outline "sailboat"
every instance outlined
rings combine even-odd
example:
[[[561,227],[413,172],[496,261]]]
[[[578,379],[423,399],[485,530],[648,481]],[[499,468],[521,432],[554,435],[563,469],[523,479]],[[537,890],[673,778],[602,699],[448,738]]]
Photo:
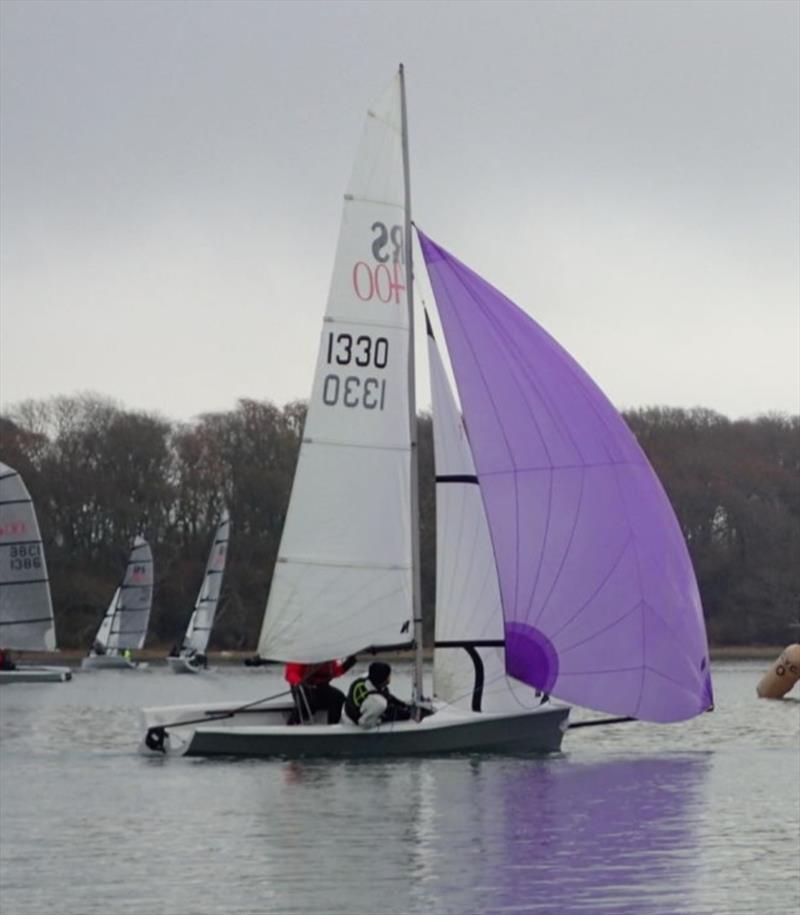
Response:
[[[417,229],[460,402],[459,410],[435,341],[429,332],[436,462],[438,565],[433,714],[418,721],[387,723],[368,731],[344,724],[287,726],[291,703],[280,700],[143,709],[145,744],[149,749],[193,755],[358,757],[463,752],[557,751],[568,726],[569,705],[575,704],[618,716],[661,722],[685,720],[713,705],[707,643],[697,584],[678,522],[652,468],[619,414],[580,366],[525,312]],[[261,657],[312,664],[353,654],[414,647],[414,702],[424,700],[419,579],[413,283],[407,130],[403,68],[368,117],[349,187],[296,473],[258,646]]]
[[[20,474],[0,461],[0,649],[5,660],[0,669],[0,683],[27,682],[55,682],[71,680],[71,670],[65,666],[15,664],[9,660],[8,650],[35,651],[56,651],[54,617],[47,568],[39,526],[31,497]]]
[[[230,528],[229,514],[226,509],[222,514],[218,523],[207,562],[203,581],[188,626],[177,653],[167,657],[168,666],[176,673],[197,673],[206,666],[206,652],[218,605],[226,562]]]
[[[140,650],[145,642],[152,603],[154,574],[151,548],[144,538],[137,536],[129,555],[124,575],[120,584],[117,588],[100,625],[89,654],[82,659],[81,669],[134,669],[147,667],[146,663],[134,661],[130,655],[131,650]]]

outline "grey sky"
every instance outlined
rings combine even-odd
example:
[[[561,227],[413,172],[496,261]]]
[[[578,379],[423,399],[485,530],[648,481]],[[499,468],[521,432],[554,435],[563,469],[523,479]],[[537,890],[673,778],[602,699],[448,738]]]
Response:
[[[731,416],[800,411],[800,220],[798,114],[800,6],[797,2],[490,3],[24,2],[2,2],[2,280],[0,304],[0,405],[89,389],[176,419],[233,406],[238,397],[268,398],[280,403],[308,394],[338,230],[340,206],[367,106],[379,95],[402,59],[407,70],[414,218],[427,233],[525,308],[581,362],[617,406],[706,406]],[[420,405],[429,399],[421,380]]]

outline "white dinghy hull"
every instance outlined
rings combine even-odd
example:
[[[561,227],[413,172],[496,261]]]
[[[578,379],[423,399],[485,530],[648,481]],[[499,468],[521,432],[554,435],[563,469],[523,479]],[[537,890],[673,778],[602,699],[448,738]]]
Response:
[[[194,663],[191,659],[185,656],[168,656],[166,660],[170,669],[176,674],[197,674],[206,669]]]
[[[13,670],[0,670],[0,683],[39,682],[65,682],[72,679],[71,668],[58,666],[20,666]]]
[[[82,659],[81,666],[83,670],[105,669],[122,670],[131,670],[144,669],[149,665],[145,662],[140,662],[129,660],[120,655],[91,655]]]
[[[476,752],[506,754],[547,753],[559,752],[568,721],[569,708],[546,705],[519,714],[492,715],[445,708],[420,722],[389,723],[371,730],[360,729],[349,723],[331,726],[323,723],[291,726],[284,724],[292,705],[283,703],[268,708],[250,709],[222,719],[226,710],[221,706],[204,708],[196,717],[207,716],[210,722],[165,728],[164,751],[175,755],[200,756],[310,758],[371,758],[425,756]],[[146,728],[168,725],[168,709],[144,710]],[[172,720],[192,721],[185,706]]]

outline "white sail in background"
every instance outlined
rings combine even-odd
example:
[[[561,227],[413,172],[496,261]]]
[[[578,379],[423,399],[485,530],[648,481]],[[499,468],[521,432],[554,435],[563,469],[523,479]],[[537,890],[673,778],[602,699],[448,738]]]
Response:
[[[115,591],[108,608],[99,628],[95,638],[95,643],[107,648],[109,645],[109,640],[113,621],[116,611],[120,593],[119,586]]]
[[[206,651],[214,621],[221,590],[226,561],[230,529],[229,513],[225,510],[222,514],[216,530],[207,562],[203,580],[181,648],[182,653],[196,652],[202,654]]]
[[[368,116],[345,202],[331,286],[322,329],[313,387],[290,501],[258,649],[261,656],[284,661],[317,662],[368,648],[412,641],[412,564],[408,366],[409,334],[405,273],[405,221],[400,82],[398,76]]]
[[[434,690],[437,699],[462,707],[496,713],[534,707],[542,701],[531,688],[508,678],[505,666],[504,623],[496,565],[478,481],[462,416],[458,409],[429,325],[428,346],[433,413],[434,450],[436,471],[437,567]]]
[[[124,575],[98,631],[96,641],[112,652],[122,649],[141,649],[146,638],[153,593],[153,563],[150,545],[142,537],[136,537],[128,561]]]
[[[0,462],[0,648],[22,650],[53,650],[56,646],[53,613],[47,568],[37,519],[30,495],[20,475],[8,465]]]

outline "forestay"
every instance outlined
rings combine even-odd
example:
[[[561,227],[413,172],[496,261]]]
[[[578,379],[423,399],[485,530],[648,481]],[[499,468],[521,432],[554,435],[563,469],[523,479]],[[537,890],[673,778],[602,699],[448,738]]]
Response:
[[[437,699],[466,709],[496,713],[537,706],[541,700],[528,685],[511,681],[506,675],[503,615],[494,556],[480,491],[464,423],[458,410],[431,328],[428,322],[428,350],[432,400],[436,490],[437,545],[434,690]]]
[[[405,214],[399,75],[368,115],[352,178],[347,190],[331,286],[322,329],[312,392],[291,496],[258,649],[264,657],[313,663],[365,649],[412,641],[410,446],[408,374],[409,329],[405,283]]]
[[[221,516],[215,532],[214,538],[207,562],[204,577],[186,633],[182,646],[182,652],[194,651],[202,654],[206,651],[219,600],[225,567],[230,530],[229,514],[226,509]]]
[[[148,543],[141,537],[136,537],[128,561],[124,576],[103,622],[97,638],[107,625],[108,638],[104,645],[109,649],[141,649],[145,642],[152,602],[153,586],[153,563],[151,549]]]
[[[56,646],[52,604],[47,569],[38,522],[30,495],[20,475],[6,464],[0,462],[0,648],[21,650],[54,650]]]
[[[503,295],[421,233],[420,239],[444,331],[469,435],[497,563],[505,623],[507,669],[509,674],[566,701],[616,714],[656,721],[682,720],[704,711],[712,702],[706,637],[697,585],[681,531],[661,485],[624,421],[587,374],[543,329]]]

